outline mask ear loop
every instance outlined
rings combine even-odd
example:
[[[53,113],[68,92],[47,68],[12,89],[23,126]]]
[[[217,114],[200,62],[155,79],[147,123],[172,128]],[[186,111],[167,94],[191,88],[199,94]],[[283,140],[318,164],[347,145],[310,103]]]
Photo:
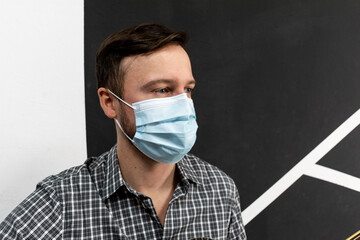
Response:
[[[111,94],[123,103],[130,107],[131,108],[135,110],[136,108],[125,101],[123,100],[111,91],[112,90],[107,89]]]
[[[110,90],[108,89],[107,89],[110,93],[120,101],[125,104],[131,108],[135,110],[136,108],[132,106],[128,103],[120,98]],[[125,136],[133,143],[134,143],[133,139],[132,139],[126,134],[121,125],[115,117],[115,120],[120,129]]]
[[[117,119],[115,119],[116,122],[123,134],[133,143],[134,143],[134,140],[129,137],[125,132],[121,126]]]

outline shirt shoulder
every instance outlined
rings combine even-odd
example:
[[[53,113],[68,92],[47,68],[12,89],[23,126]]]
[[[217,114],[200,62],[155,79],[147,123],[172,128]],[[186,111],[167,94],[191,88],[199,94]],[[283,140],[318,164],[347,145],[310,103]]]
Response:
[[[32,193],[11,212],[0,225],[0,239],[57,239],[61,237],[62,230],[61,223],[61,209],[55,192],[38,186],[37,189]]]
[[[37,184],[37,189],[40,188],[46,189],[45,190],[50,193],[55,191],[57,194],[69,191],[73,192],[75,189],[69,189],[81,185],[85,184],[89,185],[93,184],[98,185],[99,180],[98,178],[94,179],[94,177],[97,177],[96,173],[97,174],[103,170],[103,166],[106,159],[102,155],[98,157],[91,157],[87,159],[84,163],[78,166],[73,167],[63,171],[55,175],[52,175],[46,178]]]
[[[58,239],[62,237],[63,228],[62,223],[63,219],[62,202],[60,195],[81,184],[83,179],[90,176],[88,170],[89,166],[98,165],[97,158],[90,158],[82,165],[70,168],[58,174],[49,176],[37,184],[35,192],[33,192],[25,199],[8,215],[0,225],[0,239]]]

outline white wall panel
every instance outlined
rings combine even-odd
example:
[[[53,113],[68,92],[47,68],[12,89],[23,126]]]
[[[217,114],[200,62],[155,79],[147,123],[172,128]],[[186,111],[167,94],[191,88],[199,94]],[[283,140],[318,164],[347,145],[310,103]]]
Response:
[[[64,0],[60,1],[38,0],[34,1],[20,0],[2,0],[0,4],[0,27],[1,31],[0,44],[0,79],[1,83],[0,106],[1,115],[0,122],[0,221],[19,203],[30,193],[34,190],[37,183],[49,175],[54,174],[72,166],[81,164],[86,159],[86,143],[85,120],[83,38],[84,34],[83,9],[83,1]]]

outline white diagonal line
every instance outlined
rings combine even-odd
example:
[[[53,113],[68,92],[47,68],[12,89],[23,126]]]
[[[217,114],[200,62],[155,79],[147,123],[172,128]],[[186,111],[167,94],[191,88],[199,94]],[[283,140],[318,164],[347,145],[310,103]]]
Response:
[[[316,163],[327,153],[335,146],[346,136],[360,124],[360,109],[359,109],[350,117],[334,131],[324,140],[308,154],[280,179],[270,188],[264,193],[248,207],[242,212],[243,220],[245,225],[248,223],[268,206],[301,177],[307,169],[312,167]]]
[[[335,184],[360,192],[360,178],[355,177],[345,173],[332,169],[316,164],[313,165],[313,166],[305,170],[304,174],[308,176],[312,177],[329,182]]]

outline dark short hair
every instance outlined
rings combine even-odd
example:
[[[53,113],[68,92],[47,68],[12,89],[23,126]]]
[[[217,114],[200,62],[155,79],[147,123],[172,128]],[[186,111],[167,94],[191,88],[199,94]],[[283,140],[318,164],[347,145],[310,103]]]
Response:
[[[136,55],[149,54],[169,44],[177,44],[184,48],[187,38],[186,32],[176,32],[169,28],[163,25],[146,23],[118,31],[109,36],[100,46],[96,55],[96,68],[97,86],[98,88],[103,87],[108,88],[122,98],[124,69],[121,66],[121,62],[124,57]]]

